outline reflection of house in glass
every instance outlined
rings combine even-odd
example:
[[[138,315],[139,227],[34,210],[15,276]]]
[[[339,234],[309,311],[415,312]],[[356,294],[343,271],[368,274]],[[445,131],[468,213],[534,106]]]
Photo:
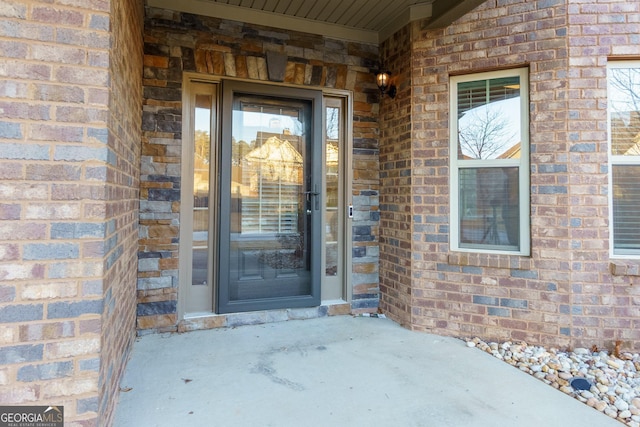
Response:
[[[300,137],[287,134],[272,134],[258,131],[255,148],[241,158],[238,166],[234,166],[233,177],[234,202],[242,204],[241,209],[232,209],[241,213],[238,231],[244,233],[294,233],[298,231],[298,222],[300,198],[302,191],[304,165],[302,156],[299,151]]]
[[[235,144],[232,165],[232,183],[231,230],[236,239],[234,248],[241,252],[237,267],[241,277],[265,277],[265,268],[278,270],[279,276],[305,266],[304,247],[305,225],[302,218],[305,201],[303,196],[304,174],[304,159],[300,149],[304,147],[304,137],[290,134],[286,129],[283,133],[257,131],[255,140],[250,146],[243,141],[233,142]]]
[[[207,160],[197,153],[195,153],[194,160],[194,215],[193,219],[194,235],[194,244],[202,246],[206,246],[207,233],[209,225],[208,217],[209,213],[208,209],[209,207],[210,165]]]
[[[327,275],[332,276],[337,275],[338,256],[338,228],[339,224],[338,211],[338,201],[339,196],[338,192],[339,180],[338,174],[339,160],[339,155],[338,140],[329,139],[326,143],[326,157],[325,161],[326,167],[326,201],[325,224],[325,236],[326,262],[325,271]]]
[[[615,112],[611,114],[611,137],[612,145],[611,149],[613,155],[640,155],[640,112],[636,111],[630,111],[626,112]]]

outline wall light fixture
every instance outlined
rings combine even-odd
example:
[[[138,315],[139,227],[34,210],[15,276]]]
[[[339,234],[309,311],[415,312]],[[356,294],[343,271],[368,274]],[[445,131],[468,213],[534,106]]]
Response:
[[[380,71],[376,76],[376,83],[380,90],[383,95],[386,93],[390,98],[394,98],[396,94],[396,86],[390,82],[390,72],[386,71]]]

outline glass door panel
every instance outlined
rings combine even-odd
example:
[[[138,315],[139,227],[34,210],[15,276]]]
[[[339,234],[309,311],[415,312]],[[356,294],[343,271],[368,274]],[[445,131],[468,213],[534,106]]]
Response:
[[[211,148],[215,146],[216,136],[215,126],[216,120],[216,99],[217,85],[198,83],[193,83],[188,86],[190,91],[188,103],[189,111],[187,119],[190,124],[189,131],[185,136],[186,144],[184,173],[190,175],[191,179],[185,179],[183,189],[185,193],[181,205],[181,224],[189,235],[181,234],[181,242],[190,242],[190,247],[181,254],[187,262],[181,268],[181,279],[186,283],[184,308],[187,313],[211,312],[213,298],[212,273],[213,267],[211,225],[213,216],[211,166],[213,158]]]
[[[343,201],[344,197],[342,188],[344,176],[342,172],[343,166],[343,157],[345,141],[345,128],[344,99],[336,97],[325,97],[324,116],[325,129],[324,138],[324,168],[325,190],[324,215],[324,252],[323,260],[325,276],[322,287],[322,300],[339,300],[344,298],[343,277],[342,265],[343,266],[344,223],[345,214]]]
[[[231,251],[230,278],[234,283],[230,290],[230,300],[241,300],[290,295],[294,296],[310,294],[309,242],[310,224],[306,217],[310,207],[305,192],[304,175],[308,167],[307,144],[304,129],[308,120],[305,105],[294,105],[290,102],[276,102],[254,97],[236,97],[234,104],[232,123],[231,196]]]
[[[341,126],[340,119],[340,108],[328,106],[326,110],[325,164],[326,182],[325,228],[325,249],[326,253],[325,264],[325,274],[328,276],[334,276],[338,275],[338,224],[339,176],[340,130]]]
[[[212,95],[196,94],[194,146],[194,165],[193,214],[193,248],[192,271],[192,286],[206,286],[209,280],[208,275],[209,212],[210,166],[211,129]]]
[[[319,251],[320,199],[318,173],[321,157],[317,155],[320,140],[314,139],[314,109],[315,93],[310,99],[306,91],[293,90],[290,97],[282,97],[288,90],[261,87],[235,82],[225,82],[221,168],[220,279],[218,312],[228,312],[287,307],[319,305],[319,280],[315,275],[319,261]]]

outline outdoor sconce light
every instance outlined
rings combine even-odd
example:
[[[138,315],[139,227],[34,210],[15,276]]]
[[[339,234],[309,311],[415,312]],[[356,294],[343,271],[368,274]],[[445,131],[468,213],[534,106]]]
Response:
[[[390,73],[387,71],[380,71],[376,76],[376,83],[380,90],[383,95],[386,93],[389,97],[393,99],[396,94],[396,86],[390,83]]]

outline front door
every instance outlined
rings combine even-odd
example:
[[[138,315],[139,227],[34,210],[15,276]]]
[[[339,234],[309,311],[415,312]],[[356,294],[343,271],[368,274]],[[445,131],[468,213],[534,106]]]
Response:
[[[321,253],[322,187],[322,94],[318,91],[267,86],[226,80],[223,85],[223,97],[222,132],[219,161],[220,205],[218,241],[218,276],[217,312],[222,313],[280,308],[320,306]]]

